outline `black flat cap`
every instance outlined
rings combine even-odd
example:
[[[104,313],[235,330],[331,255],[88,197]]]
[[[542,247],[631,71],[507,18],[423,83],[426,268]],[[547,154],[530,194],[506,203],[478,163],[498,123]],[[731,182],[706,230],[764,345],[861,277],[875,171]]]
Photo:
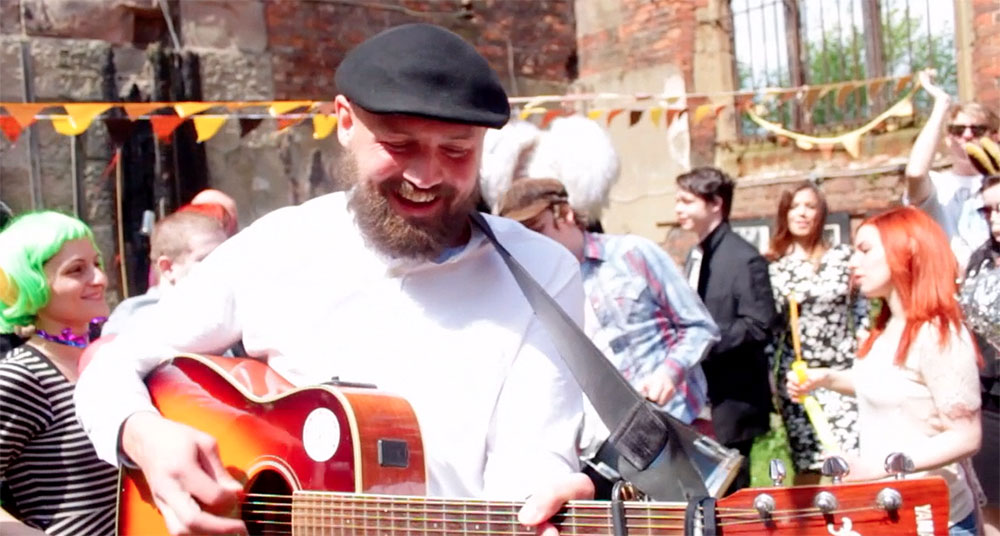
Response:
[[[485,59],[468,43],[457,35],[443,28],[427,24],[407,24],[386,30],[365,41],[349,52],[336,71],[335,80],[339,92],[367,111],[378,114],[406,114],[445,121],[499,128],[509,120],[510,112],[508,98],[496,74]]]

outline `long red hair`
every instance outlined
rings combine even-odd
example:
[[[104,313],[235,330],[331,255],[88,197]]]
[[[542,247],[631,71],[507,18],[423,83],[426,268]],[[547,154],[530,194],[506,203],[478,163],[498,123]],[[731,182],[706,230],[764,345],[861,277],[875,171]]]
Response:
[[[899,295],[906,317],[902,336],[893,361],[898,365],[904,364],[911,344],[924,324],[929,322],[938,328],[941,348],[945,346],[952,328],[959,333],[963,328],[963,316],[956,298],[958,265],[951,251],[947,237],[937,223],[923,212],[913,207],[901,207],[866,219],[861,225],[871,225],[878,231],[889,267],[891,283]],[[858,357],[864,357],[884,330],[891,314],[887,305],[883,304],[870,335],[858,351]],[[977,350],[977,361],[982,362]]]

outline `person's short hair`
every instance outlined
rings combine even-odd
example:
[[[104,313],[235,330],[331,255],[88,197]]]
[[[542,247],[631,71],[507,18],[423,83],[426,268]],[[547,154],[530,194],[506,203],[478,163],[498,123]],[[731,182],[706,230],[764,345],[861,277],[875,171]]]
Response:
[[[1000,175],[992,175],[984,178],[982,184],[981,191],[982,191],[997,185],[1000,184]]]
[[[987,107],[977,102],[966,102],[954,104],[951,108],[949,120],[953,120],[960,112],[973,118],[977,121],[986,126],[990,133],[997,133],[1000,129],[1000,119],[994,111]]]
[[[219,233],[225,233],[222,223],[211,215],[195,211],[178,211],[165,217],[154,226],[150,241],[150,258],[154,263],[161,255],[175,261],[190,252],[190,245],[193,237],[200,234]]]
[[[82,220],[54,211],[39,211],[21,214],[0,232],[0,333],[13,333],[17,327],[33,325],[38,311],[46,306],[50,298],[50,287],[44,271],[44,264],[59,252],[66,242],[83,238],[89,239],[98,251],[92,231]]]
[[[574,214],[574,222],[582,229],[586,227],[586,215],[573,210],[570,205],[567,191],[563,183],[558,180],[549,178],[537,179],[524,179],[515,180],[512,185],[502,197],[498,206],[498,215],[515,220],[530,228],[534,228],[540,217],[546,210],[552,210],[554,216],[558,219],[563,219],[571,210]]]
[[[677,177],[676,182],[680,188],[693,194],[707,202],[713,202],[721,200],[723,220],[728,221],[730,214],[735,183],[729,175],[717,168],[705,166],[696,168]]]

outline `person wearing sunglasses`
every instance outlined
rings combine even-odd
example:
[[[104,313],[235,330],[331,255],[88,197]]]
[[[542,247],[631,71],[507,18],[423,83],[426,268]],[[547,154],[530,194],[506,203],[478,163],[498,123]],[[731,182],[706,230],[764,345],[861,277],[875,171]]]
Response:
[[[933,71],[926,70],[918,73],[918,79],[923,89],[934,98],[933,109],[926,123],[914,143],[905,172],[907,187],[903,198],[904,203],[920,208],[933,218],[945,231],[952,249],[963,270],[967,266],[971,252],[988,237],[986,222],[974,215],[976,204],[973,199],[981,187],[983,175],[973,166],[964,148],[964,144],[985,136],[996,138],[1000,121],[995,113],[986,107],[974,102],[953,105],[952,98],[947,92],[933,82]],[[951,165],[951,169],[938,171],[931,168],[943,132],[947,158]]]

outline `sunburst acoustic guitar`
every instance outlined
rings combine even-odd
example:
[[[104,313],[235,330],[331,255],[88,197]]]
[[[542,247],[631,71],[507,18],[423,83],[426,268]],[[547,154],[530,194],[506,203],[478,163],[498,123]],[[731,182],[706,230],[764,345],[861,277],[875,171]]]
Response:
[[[529,535],[535,532],[516,523],[519,502],[426,497],[423,449],[415,415],[406,401],[365,386],[334,383],[297,389],[259,361],[182,354],[154,371],[146,380],[154,402],[164,416],[214,435],[224,465],[246,485],[240,512],[251,534],[296,535]],[[938,477],[857,484],[746,489],[717,501],[715,513],[718,534],[826,535],[947,534],[948,494],[945,482]],[[121,473],[117,533],[128,535],[168,534],[140,471],[124,469]],[[623,529],[630,535],[684,535],[686,503],[625,501]],[[553,519],[563,535],[614,535],[612,503],[604,501],[572,501]]]

